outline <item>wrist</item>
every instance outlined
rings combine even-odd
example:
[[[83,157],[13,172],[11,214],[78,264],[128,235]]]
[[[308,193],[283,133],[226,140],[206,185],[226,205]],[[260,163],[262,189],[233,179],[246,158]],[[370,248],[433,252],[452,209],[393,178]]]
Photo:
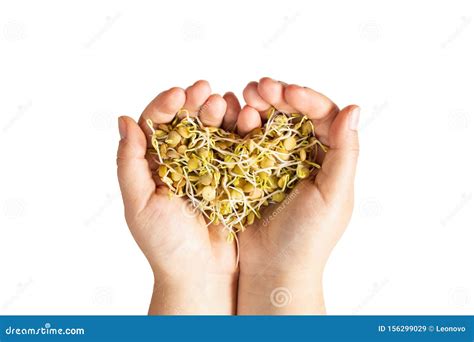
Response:
[[[186,275],[188,276],[155,272],[154,277],[155,280],[149,314],[160,315],[193,315],[200,314],[215,315],[224,314],[226,315],[235,314],[236,308],[237,274],[218,274],[206,272],[198,272]]]
[[[314,272],[288,271],[277,273],[272,273],[267,271],[259,273],[241,273],[239,279],[239,291],[238,296],[239,300],[237,312],[242,315],[302,315],[325,314],[325,308],[322,283],[322,272]]]

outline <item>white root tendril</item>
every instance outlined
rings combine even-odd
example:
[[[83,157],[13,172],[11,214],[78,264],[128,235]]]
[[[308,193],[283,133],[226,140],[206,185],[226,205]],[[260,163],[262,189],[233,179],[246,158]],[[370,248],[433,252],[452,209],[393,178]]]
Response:
[[[313,123],[305,115],[284,113],[271,108],[268,114],[268,120],[262,128],[253,129],[244,139],[233,132],[228,132],[220,128],[205,127],[197,117],[189,117],[187,110],[179,110],[180,115],[185,114],[183,118],[176,117],[171,123],[155,125],[150,119],[146,121],[152,132],[151,139],[153,148],[148,151],[156,156],[159,164],[158,173],[162,181],[169,187],[171,195],[190,197],[191,204],[199,209],[211,225],[220,223],[229,231],[228,241],[236,241],[236,233],[242,231],[260,217],[260,210],[265,206],[283,201],[290,190],[297,184],[298,180],[310,177],[321,166],[315,161],[319,150],[327,151],[327,147],[315,137]]]

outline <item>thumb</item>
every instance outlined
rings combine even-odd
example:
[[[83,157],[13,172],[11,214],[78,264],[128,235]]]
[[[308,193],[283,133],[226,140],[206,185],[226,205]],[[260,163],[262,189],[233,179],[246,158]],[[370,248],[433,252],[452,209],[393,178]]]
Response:
[[[121,139],[119,143],[117,155],[117,170],[119,183],[123,198],[126,216],[130,214],[133,216],[140,212],[145,206],[148,200],[155,190],[156,187],[147,161],[145,157],[147,146],[147,141],[144,133],[134,120],[125,116],[123,116],[118,119],[119,130]]]
[[[360,114],[360,107],[352,105],[340,111],[335,118],[329,130],[329,150],[325,157],[320,171],[316,177],[316,184],[326,200],[333,200],[339,197],[342,201],[349,199],[352,201],[355,174],[359,150],[359,144],[357,128]]]

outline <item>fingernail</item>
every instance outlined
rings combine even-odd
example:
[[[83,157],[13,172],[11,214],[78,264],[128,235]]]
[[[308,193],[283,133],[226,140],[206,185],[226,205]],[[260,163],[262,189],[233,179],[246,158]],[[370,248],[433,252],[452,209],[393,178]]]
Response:
[[[357,131],[358,129],[359,120],[360,116],[360,109],[358,106],[351,111],[350,116],[349,128],[354,131]]]
[[[119,132],[121,139],[122,139],[126,138],[127,132],[125,120],[124,121],[123,117],[119,117],[118,120],[118,124]]]

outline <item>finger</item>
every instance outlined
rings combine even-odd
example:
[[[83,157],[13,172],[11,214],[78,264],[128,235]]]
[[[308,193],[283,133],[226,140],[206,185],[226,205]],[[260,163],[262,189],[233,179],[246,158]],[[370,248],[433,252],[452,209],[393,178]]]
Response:
[[[211,224],[208,227],[211,243],[215,244],[219,244],[223,242],[226,242],[227,236],[228,238],[229,231],[220,224],[219,225]]]
[[[186,98],[185,91],[177,86],[161,93],[154,99],[151,102],[144,110],[139,120],[139,124],[148,139],[148,146],[150,146],[150,141],[151,131],[147,124],[147,120],[149,119],[156,124],[167,123],[171,121],[179,110],[183,107]]]
[[[250,106],[246,105],[240,112],[238,116],[237,123],[237,130],[240,135],[244,136],[252,130],[262,126],[262,122],[260,114],[256,109]]]
[[[157,188],[161,187],[166,185],[161,179],[159,176],[157,171],[159,167],[160,163],[155,153],[147,153],[145,157],[148,163],[149,168],[152,174],[152,177],[154,181]]]
[[[264,77],[259,81],[258,86],[258,92],[262,99],[278,110],[287,113],[292,113],[296,112],[295,108],[288,104],[284,96],[285,88],[285,83],[274,80],[268,77]]]
[[[271,106],[270,104],[263,99],[260,95],[258,91],[258,82],[251,82],[244,88],[243,95],[244,99],[247,104],[255,109],[259,112],[261,112],[262,117],[264,118],[265,114]]]
[[[357,126],[359,120],[360,110],[358,106],[353,105],[345,108],[340,112],[337,115],[329,130],[329,150],[326,155],[322,165],[321,169],[317,175],[315,182],[321,193],[326,200],[331,200],[340,197],[340,200],[344,201],[352,198],[356,167],[359,151],[359,146]]]
[[[186,100],[183,108],[188,112],[190,116],[197,116],[200,109],[204,104],[208,98],[211,94],[211,90],[210,86],[208,82],[204,80],[199,80],[191,86],[186,89]]]
[[[121,138],[118,149],[117,156],[117,173],[126,212],[126,215],[134,215],[142,210],[150,197],[154,192],[156,187],[145,156],[147,147],[146,138],[143,132],[133,119],[125,116],[119,117],[119,129]]]
[[[222,123],[227,106],[226,102],[219,94],[214,94],[210,96],[202,107],[199,113],[199,117],[202,123],[207,126],[220,127]]]
[[[241,107],[239,102],[237,98],[234,93],[230,92],[228,92],[223,97],[227,104],[227,106],[222,125],[224,129],[231,131],[233,130],[236,124],[238,115],[241,110]]]
[[[319,139],[325,144],[329,143],[328,137],[329,135],[329,130],[334,119],[339,110],[337,106],[327,97],[311,89],[301,87],[297,85],[288,85],[285,89],[284,96],[287,103],[293,107],[297,111],[307,116],[313,121],[315,128],[315,132]]]

